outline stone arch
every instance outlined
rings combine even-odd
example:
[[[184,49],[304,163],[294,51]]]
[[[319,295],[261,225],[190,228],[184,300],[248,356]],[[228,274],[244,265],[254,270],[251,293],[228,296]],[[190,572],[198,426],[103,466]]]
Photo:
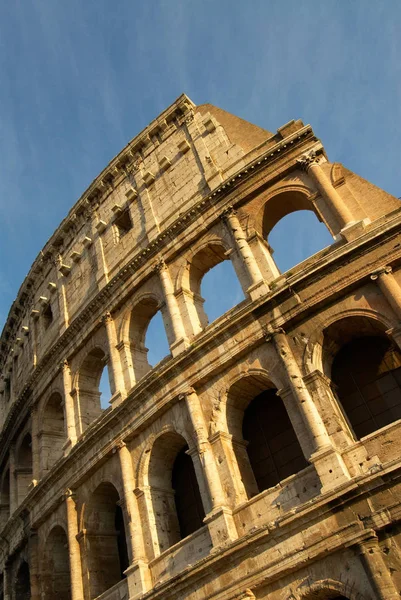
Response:
[[[149,486],[151,498],[150,509],[152,513],[150,517],[155,526],[156,544],[155,553],[159,554],[202,526],[205,515],[204,503],[201,496],[199,483],[191,455],[194,449],[189,448],[187,439],[169,427],[153,438],[151,449],[146,449],[144,453],[148,454],[146,472],[144,472],[144,482]]]
[[[90,495],[88,502],[84,504],[82,514],[82,528],[85,533],[82,540],[84,547],[84,579],[88,587],[88,596],[94,598],[100,595],[125,577],[124,572],[129,564],[124,521],[121,506],[121,498],[116,486],[108,481],[102,481]]]
[[[205,298],[202,297],[201,290],[201,286],[204,276],[216,266],[226,261],[231,261],[235,269],[236,275],[245,297],[248,285],[244,278],[238,275],[238,271],[239,267],[236,263],[234,254],[231,255],[232,246],[229,245],[227,241],[220,237],[213,236],[203,241],[193,249],[187,257],[186,263],[179,271],[176,283],[179,298],[181,299],[182,310],[187,315],[192,327],[191,334],[195,335],[205,328],[209,324],[209,319],[204,308]]]
[[[316,370],[320,371],[330,378],[331,372],[331,362],[323,357],[323,349],[324,331],[335,323],[347,318],[364,318],[369,319],[372,323],[377,324],[377,329],[383,333],[397,326],[397,322],[389,317],[373,309],[363,308],[354,308],[347,310],[342,310],[331,315],[325,317],[324,321],[314,330],[307,343],[303,355],[303,369],[306,374]]]
[[[24,560],[22,560],[17,570],[15,578],[14,586],[15,596],[16,600],[30,600],[31,596],[30,577],[30,573],[29,564]]]
[[[18,443],[16,447],[16,460],[15,473],[16,481],[17,503],[19,505],[28,493],[32,480],[32,438],[29,430],[25,430],[21,435]]]
[[[226,400],[227,431],[232,437],[233,449],[246,493],[249,498],[275,485],[284,479],[307,467],[308,463],[304,455],[293,423],[297,421],[297,416],[289,406],[278,394],[277,389],[271,379],[261,372],[251,372],[235,380],[228,389]]]
[[[296,598],[296,600],[365,600],[364,596],[356,590],[354,585],[351,585],[330,579],[325,579],[319,581],[300,586],[295,595],[291,594],[290,598]]]
[[[357,439],[369,434],[401,418],[401,351],[386,335],[387,326],[381,321],[366,317],[353,315],[341,318],[327,326],[323,331],[322,362],[325,373],[331,379],[333,390],[336,394],[345,416]]]
[[[0,531],[6,523],[10,516],[10,472],[9,465],[5,465],[7,466],[2,470],[2,474],[0,482]]]
[[[52,600],[56,598],[59,600],[71,600],[70,568],[69,559],[68,540],[66,532],[64,528],[57,524],[50,531],[46,539],[44,550],[41,556],[41,567],[40,567],[42,586],[42,596],[43,600]]]
[[[174,341],[168,325],[168,318],[162,296],[153,292],[142,293],[136,297],[124,316],[120,330],[120,343],[127,345],[126,355],[128,358],[127,362],[132,365],[134,382],[137,382],[153,368],[148,360],[148,349],[145,344],[146,336],[150,322],[160,310],[162,315],[165,333],[170,347]]]
[[[101,393],[99,387],[103,371],[107,363],[107,355],[103,348],[97,345],[88,352],[82,361],[77,371],[75,378],[75,392],[77,396],[77,403],[79,407],[77,414],[79,421],[76,425],[78,431],[83,432],[102,412],[100,400]]]
[[[267,193],[260,196],[255,214],[250,220],[248,226],[248,233],[251,234],[253,230],[266,239],[273,228],[284,216],[300,210],[308,210],[313,212],[319,220],[323,222],[327,227],[333,236],[336,232],[332,230],[329,224],[329,220],[323,212],[322,207],[318,208],[312,199],[316,192],[300,181],[299,183],[288,183],[272,189]]]
[[[42,475],[45,475],[51,468],[63,455],[63,448],[66,438],[63,396],[55,390],[46,400],[40,413],[38,434],[39,438],[40,458],[40,466]]]

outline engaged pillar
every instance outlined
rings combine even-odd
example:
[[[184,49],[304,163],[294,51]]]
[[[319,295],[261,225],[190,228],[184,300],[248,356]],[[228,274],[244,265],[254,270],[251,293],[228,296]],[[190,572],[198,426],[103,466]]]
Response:
[[[126,394],[123,375],[119,353],[116,342],[117,342],[114,322],[110,312],[107,312],[102,319],[105,325],[107,336],[108,345],[110,360],[108,364],[110,368],[113,385],[114,389],[112,391],[113,395],[111,399],[111,404],[118,404],[125,398]]]
[[[167,266],[162,259],[156,266],[155,270],[159,272],[160,280],[172,329],[173,341],[170,346],[173,357],[177,355],[185,349],[189,344],[185,334],[185,331],[178,305],[174,292],[173,286]]]
[[[192,389],[182,396],[185,400],[188,411],[190,416],[196,439],[197,448],[202,466],[204,470],[212,504],[212,510],[203,521],[208,525],[214,547],[224,544],[228,540],[236,539],[238,536],[232,515],[232,511],[227,507],[225,497],[212,448],[208,440],[207,431],[207,427],[199,398],[195,391]]]
[[[130,556],[130,565],[126,571],[130,598],[135,598],[140,596],[150,589],[151,585],[151,578],[145,554],[140,514],[138,508],[137,500],[134,494],[134,476],[131,455],[125,443],[121,442],[117,447],[118,455],[121,469],[124,494],[124,502],[128,524],[128,545]]]
[[[71,594],[71,600],[82,600],[84,597],[83,589],[82,572],[80,546],[77,539],[78,531],[78,519],[74,497],[72,492],[69,489],[66,494],[67,529],[68,539],[68,545],[70,564]]]
[[[349,474],[341,456],[334,449],[327,431],[314,402],[303,380],[302,374],[294,356],[286,335],[283,330],[279,329],[272,332],[271,337],[286,373],[289,386],[297,403],[314,448],[314,452],[307,459],[314,464],[322,483],[322,493],[349,481]]]
[[[247,291],[252,300],[256,300],[269,292],[269,286],[264,280],[262,274],[255,258],[249,245],[235,210],[231,207],[230,207],[224,211],[222,217],[225,220],[229,227],[235,242],[236,246],[245,268],[251,284]]]

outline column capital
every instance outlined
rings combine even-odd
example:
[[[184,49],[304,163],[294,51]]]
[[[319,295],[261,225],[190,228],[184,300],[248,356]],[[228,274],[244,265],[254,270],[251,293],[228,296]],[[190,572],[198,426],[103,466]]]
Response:
[[[392,273],[392,267],[390,266],[384,266],[380,268],[372,272],[372,273],[370,276],[371,280],[375,281],[376,280],[382,275],[388,274]]]
[[[192,395],[193,394],[197,394],[196,390],[192,387],[190,387],[185,390],[185,391],[180,393],[178,396],[178,400],[186,400],[188,396]]]
[[[226,220],[227,219],[231,216],[235,216],[237,215],[237,211],[234,209],[233,205],[229,205],[224,209],[220,215],[220,217],[222,220]]]
[[[108,310],[100,319],[101,323],[103,323],[105,324],[109,322],[112,322],[113,320],[111,313]]]
[[[301,155],[296,161],[301,167],[301,168],[307,172],[310,167],[314,166],[318,166],[318,159],[316,150],[311,150]]]
[[[66,500],[71,498],[72,499],[75,501],[76,497],[76,492],[73,490],[69,488],[67,488],[64,492],[63,494],[63,498],[66,499]]]
[[[70,371],[70,365],[67,359],[65,359],[61,361],[59,365],[59,368],[61,372],[66,371]]]
[[[162,257],[153,267],[153,271],[156,272],[160,272],[164,270],[167,270],[167,265]]]
[[[264,338],[266,342],[271,342],[277,335],[282,334],[286,335],[286,333],[284,329],[280,327],[275,327],[277,328],[272,328],[268,330],[265,334]]]

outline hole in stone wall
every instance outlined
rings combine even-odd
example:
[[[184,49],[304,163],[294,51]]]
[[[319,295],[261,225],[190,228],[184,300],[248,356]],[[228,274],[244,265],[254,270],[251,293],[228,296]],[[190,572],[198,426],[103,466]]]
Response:
[[[129,211],[125,210],[115,219],[114,224],[116,228],[118,241],[129,231],[131,230],[133,226],[131,217]]]
[[[210,323],[212,322],[245,299],[245,297],[234,269],[232,262],[229,260],[225,260],[209,270],[202,279],[201,284],[201,295],[204,300],[204,310]]]
[[[110,405],[109,402],[112,395],[110,387],[109,372],[108,367],[106,364],[103,369],[99,384],[100,400],[100,405],[103,410],[107,409]]]
[[[163,320],[161,312],[159,310],[151,319],[147,328],[145,338],[145,346],[148,350],[147,359],[150,366],[154,366],[170,353],[170,351]]]
[[[44,329],[47,330],[51,324],[53,320],[53,313],[50,304],[47,304],[47,305],[43,311],[42,316],[42,321]]]
[[[282,273],[286,272],[294,266],[305,260],[329,245],[333,244],[333,239],[326,226],[320,222],[314,213],[309,210],[299,210],[282,217],[272,229],[268,236],[268,242],[274,252],[273,257],[277,266]]]

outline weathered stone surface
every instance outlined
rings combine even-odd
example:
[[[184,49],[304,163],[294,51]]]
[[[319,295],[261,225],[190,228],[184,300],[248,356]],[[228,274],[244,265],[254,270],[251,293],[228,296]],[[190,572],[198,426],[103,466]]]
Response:
[[[401,399],[401,216],[400,201],[327,158],[321,143],[301,121],[292,121],[272,134],[209,104],[197,107],[183,94],[113,159],[75,205],[44,248],[21,287],[0,340],[0,599],[66,600],[203,599],[396,599],[401,591],[401,472],[400,467]],[[333,244],[282,275],[276,267],[266,236],[284,215],[300,209],[312,210],[333,234]],[[247,300],[209,325],[200,291],[203,274],[224,260],[231,260]],[[171,354],[152,370],[144,343],[148,323],[161,310]],[[359,350],[349,360],[358,384],[345,392],[343,351],[357,341]],[[107,411],[100,407],[99,380],[107,364],[112,396]],[[374,352],[382,352],[373,369]]]

